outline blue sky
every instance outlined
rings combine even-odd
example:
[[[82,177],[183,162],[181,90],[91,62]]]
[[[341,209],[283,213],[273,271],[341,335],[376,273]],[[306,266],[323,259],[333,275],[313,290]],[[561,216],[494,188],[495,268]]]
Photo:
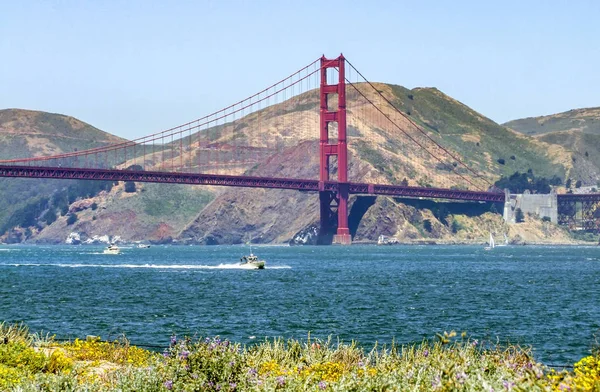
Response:
[[[72,115],[101,129],[128,138],[139,137],[195,119],[246,97],[295,71],[323,54],[331,58],[342,52],[369,80],[399,84],[410,88],[424,86],[437,88],[500,123],[517,118],[549,114],[581,107],[600,106],[600,2],[580,0],[514,1],[298,1],[90,1],[82,0],[12,1],[0,0],[0,108],[24,108]]]

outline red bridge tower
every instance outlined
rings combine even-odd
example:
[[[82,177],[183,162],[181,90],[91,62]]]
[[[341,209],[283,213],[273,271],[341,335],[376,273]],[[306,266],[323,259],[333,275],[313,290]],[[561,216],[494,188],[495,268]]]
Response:
[[[321,67],[320,100],[320,181],[319,185],[320,207],[320,231],[322,238],[332,231],[331,225],[337,210],[337,231],[333,238],[333,244],[351,245],[351,237],[348,225],[348,200],[349,190],[348,179],[346,127],[346,95],[345,72],[345,58],[341,55],[335,59],[327,59],[323,56],[320,61]],[[337,168],[339,191],[335,193],[324,190],[324,183],[330,180],[330,159],[334,155],[337,159]],[[337,68],[339,76],[338,84],[327,84],[327,72],[328,68]],[[329,139],[330,124],[337,122],[337,141]],[[328,98],[329,94],[337,94],[337,108],[330,108]]]

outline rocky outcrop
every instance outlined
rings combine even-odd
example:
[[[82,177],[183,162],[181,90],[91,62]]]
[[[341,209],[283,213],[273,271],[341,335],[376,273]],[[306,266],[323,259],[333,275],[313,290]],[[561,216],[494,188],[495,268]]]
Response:
[[[318,245],[319,229],[316,224],[311,224],[311,225],[301,230],[293,236],[289,243],[291,245]]]

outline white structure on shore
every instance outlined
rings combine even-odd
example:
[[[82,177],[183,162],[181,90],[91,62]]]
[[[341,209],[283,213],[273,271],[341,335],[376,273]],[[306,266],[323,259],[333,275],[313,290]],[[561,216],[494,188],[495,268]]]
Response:
[[[550,194],[532,194],[528,191],[522,194],[510,194],[509,190],[505,188],[505,202],[503,215],[505,222],[513,224],[516,223],[516,210],[519,209],[525,214],[531,213],[540,217],[540,218],[547,217],[554,223],[558,223],[557,200],[557,195],[554,189],[552,189]]]

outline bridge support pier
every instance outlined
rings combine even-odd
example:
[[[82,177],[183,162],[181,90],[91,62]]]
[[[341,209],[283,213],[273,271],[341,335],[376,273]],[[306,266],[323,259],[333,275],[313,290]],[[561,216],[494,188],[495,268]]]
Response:
[[[340,182],[339,186],[340,190],[338,194],[338,224],[337,231],[333,238],[333,244],[347,245],[351,244],[352,240],[349,229],[348,222],[348,196],[349,196],[347,183],[341,184]]]

